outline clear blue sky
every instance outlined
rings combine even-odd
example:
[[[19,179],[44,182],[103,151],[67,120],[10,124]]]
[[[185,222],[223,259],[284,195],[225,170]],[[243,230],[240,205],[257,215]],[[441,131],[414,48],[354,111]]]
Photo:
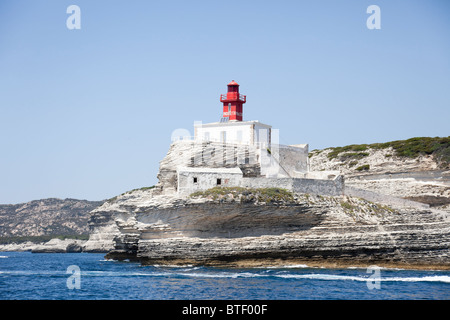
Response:
[[[0,0],[0,203],[16,203],[50,197],[98,200],[109,198],[131,189],[155,184],[159,163],[168,150],[172,131],[178,128],[192,129],[193,121],[213,122],[219,119],[221,108],[218,95],[226,92],[226,84],[234,79],[241,85],[241,93],[248,95],[243,114],[246,120],[259,120],[280,129],[281,144],[309,143],[311,150],[350,144],[382,142],[420,136],[450,136],[450,1],[439,0],[269,1],[254,0],[232,1],[168,1]],[[69,30],[66,26],[67,6],[77,4],[81,10],[81,30]],[[381,8],[381,30],[368,30],[366,8],[373,3]]]

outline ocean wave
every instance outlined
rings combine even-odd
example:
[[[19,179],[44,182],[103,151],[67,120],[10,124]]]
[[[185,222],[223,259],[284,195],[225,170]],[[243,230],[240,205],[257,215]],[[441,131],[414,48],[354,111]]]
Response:
[[[328,281],[356,281],[365,282],[369,281],[392,282],[437,282],[450,283],[450,276],[444,275],[438,275],[419,277],[379,277],[375,278],[369,277],[345,275],[323,274],[272,274],[264,273],[266,274],[247,272],[225,273],[211,273],[189,272],[176,272],[172,273],[160,273],[159,276],[175,276],[199,278],[230,278],[234,279],[239,278],[268,278],[272,277],[276,278],[293,279],[321,280]],[[157,274],[152,273],[147,276],[156,276]]]
[[[276,275],[276,277],[286,278],[291,279],[301,279],[324,280],[329,280],[334,281],[341,280],[362,281],[366,282],[369,281],[392,282],[439,282],[450,283],[450,276],[440,275],[442,276],[437,276],[411,277],[385,277],[387,278],[379,277],[375,278],[367,277],[350,276],[342,275],[320,274],[307,274],[301,275],[289,274],[284,275]]]
[[[256,267],[256,269],[291,269],[310,268],[314,268],[304,264],[294,264],[290,265],[282,265],[278,266],[260,267]]]
[[[380,277],[375,278],[359,276],[326,274],[283,274],[267,273],[237,272],[208,273],[198,272],[192,272],[193,270],[189,272],[183,272],[135,273],[128,275],[135,276],[158,276],[179,277],[202,278],[228,278],[232,279],[243,278],[268,278],[272,277],[276,278],[295,279],[321,280],[328,281],[358,281],[365,282],[370,281],[393,282],[437,282],[450,283],[450,276],[444,275],[439,275],[419,277]]]
[[[171,264],[167,265],[156,264],[152,265],[153,267],[160,268],[190,268],[194,266],[190,264],[184,265],[169,265]],[[194,269],[196,268],[200,268],[198,267],[194,267]]]
[[[66,271],[38,271],[20,270],[10,270],[6,271],[1,271],[0,273],[7,275],[26,276],[57,276],[66,275]]]
[[[7,256],[2,256],[4,255],[0,256],[0,258],[10,258]]]
[[[197,266],[190,269],[181,269],[177,268],[165,271],[162,269],[155,271],[146,270],[142,272],[105,271],[85,270],[81,270],[81,276],[92,277],[156,277],[181,278],[214,279],[226,278],[230,279],[247,278],[277,278],[299,280],[339,281],[352,281],[365,282],[369,281],[392,282],[429,282],[450,283],[450,275],[425,275],[420,277],[414,276],[382,277],[384,276],[377,277],[354,275],[344,275],[325,273],[310,273],[300,274],[289,271],[282,271],[276,272],[272,269],[262,272],[223,272],[205,271]],[[24,271],[14,270],[15,271],[2,270],[0,274],[4,275],[27,276],[34,276],[67,277],[66,270],[62,271],[34,271],[28,270]]]
[[[413,277],[407,278],[409,277],[401,278],[396,277],[390,278],[381,278],[381,281],[396,281],[415,282],[439,282],[450,283],[450,276],[427,276],[423,277]]]

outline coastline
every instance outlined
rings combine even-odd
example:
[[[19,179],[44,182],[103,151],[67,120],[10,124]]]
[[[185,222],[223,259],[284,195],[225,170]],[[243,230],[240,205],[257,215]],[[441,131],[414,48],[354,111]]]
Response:
[[[369,261],[347,260],[340,260],[328,259],[316,260],[297,258],[291,259],[242,259],[233,261],[211,260],[201,262],[190,259],[156,260],[136,260],[145,265],[174,266],[187,266],[185,265],[225,268],[310,268],[338,269],[357,268],[366,269],[370,267],[378,267],[384,269],[398,269],[411,270],[434,271],[446,271],[450,270],[450,265],[446,264],[432,264],[420,263],[414,264],[402,262],[384,261]]]
[[[46,251],[38,251],[34,252],[30,250],[0,250],[0,253],[19,252],[28,252],[36,254],[43,253],[85,253],[104,254],[104,258],[108,260],[138,262],[145,266],[158,266],[175,267],[198,266],[239,269],[252,268],[310,268],[333,269],[366,269],[370,267],[377,267],[382,269],[401,270],[436,271],[450,271],[450,265],[442,263],[438,263],[432,264],[428,263],[417,263],[413,264],[399,261],[366,261],[346,259],[307,259],[301,258],[283,259],[279,258],[255,259],[238,259],[231,261],[212,259],[205,261],[201,261],[190,259],[141,259],[134,257],[114,257],[108,256],[107,252],[84,251],[80,252]]]

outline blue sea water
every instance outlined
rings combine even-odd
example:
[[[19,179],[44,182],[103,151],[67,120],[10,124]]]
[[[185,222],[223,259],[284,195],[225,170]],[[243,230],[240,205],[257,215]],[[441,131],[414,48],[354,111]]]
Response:
[[[302,265],[276,268],[249,268],[243,269],[184,266],[180,267],[142,266],[138,263],[105,260],[103,254],[82,253],[66,254],[34,254],[27,252],[0,252],[0,300],[7,300],[43,300],[97,300],[186,299],[227,300],[256,299],[275,300],[334,299],[356,300],[415,299],[446,300],[450,299],[450,271],[429,271],[390,269],[380,269],[378,275],[361,268],[339,269],[310,268]],[[71,270],[80,270],[73,274]]]

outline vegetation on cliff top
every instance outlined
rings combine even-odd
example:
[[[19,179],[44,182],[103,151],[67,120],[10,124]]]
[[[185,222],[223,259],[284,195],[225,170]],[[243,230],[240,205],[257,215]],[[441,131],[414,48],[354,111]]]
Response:
[[[450,136],[448,137],[417,137],[405,140],[400,140],[383,143],[352,145],[342,147],[328,148],[331,149],[327,156],[330,160],[338,157],[348,159],[360,159],[369,155],[369,153],[363,151],[370,149],[384,149],[392,147],[395,153],[394,156],[402,157],[415,158],[422,155],[433,155],[436,161],[443,166],[450,165]]]
[[[254,188],[232,187],[216,187],[203,191],[199,191],[191,194],[190,197],[208,197],[214,200],[228,198],[235,199],[239,199],[241,203],[254,202],[274,203],[285,202],[290,202],[294,201],[294,196],[292,192],[285,189],[279,188]]]

